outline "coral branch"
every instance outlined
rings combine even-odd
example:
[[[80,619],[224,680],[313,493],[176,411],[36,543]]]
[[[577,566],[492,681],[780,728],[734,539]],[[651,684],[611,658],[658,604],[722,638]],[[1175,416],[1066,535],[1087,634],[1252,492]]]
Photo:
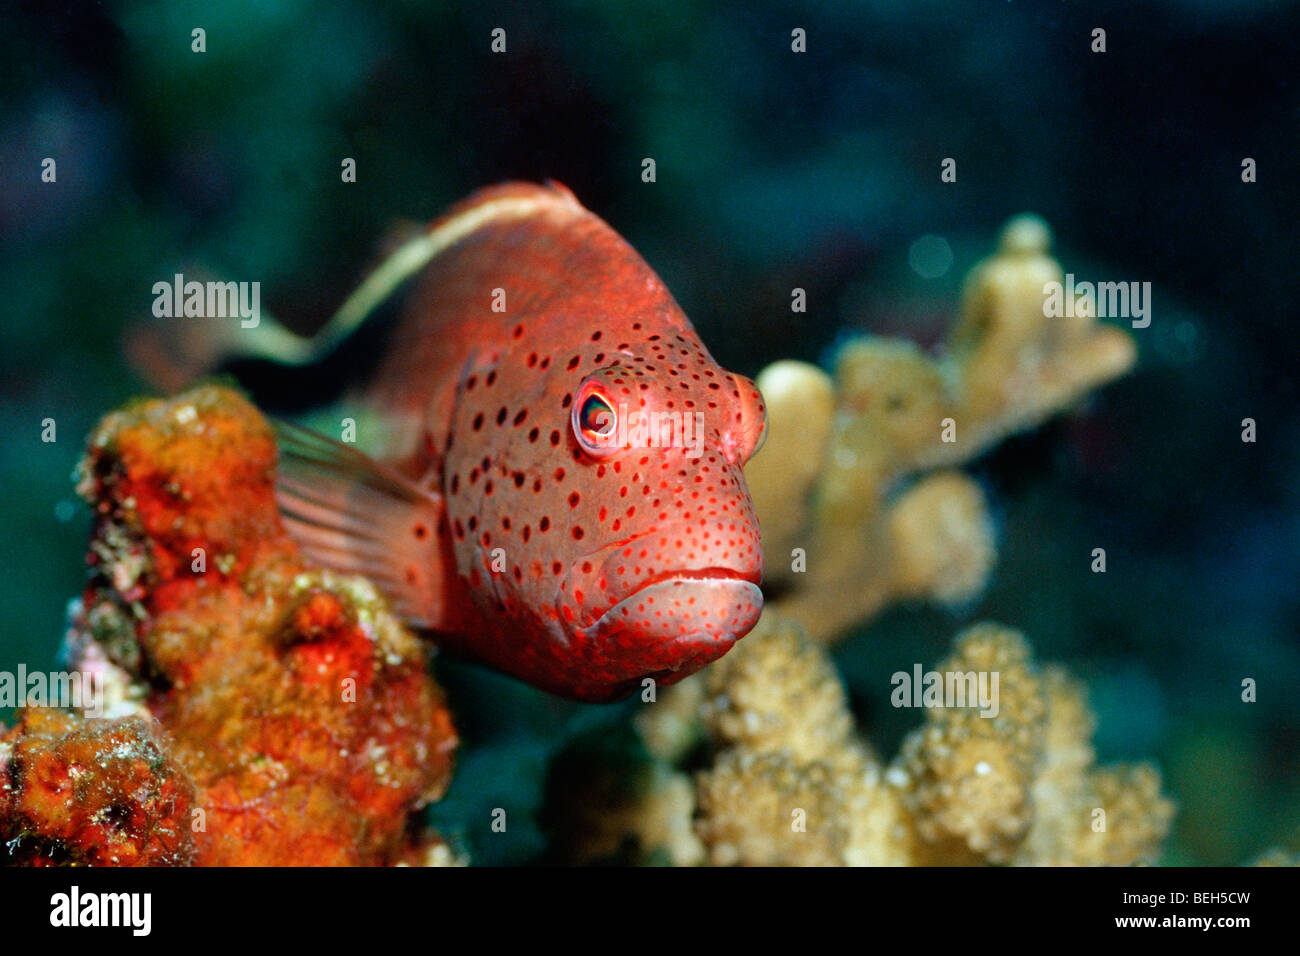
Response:
[[[758,376],[772,422],[772,438],[746,471],[762,527],[767,579],[777,592],[775,607],[800,621],[815,640],[829,640],[898,599],[925,597],[947,602],[965,601],[981,592],[995,559],[991,526],[982,494],[969,478],[948,468],[968,461],[1007,435],[1032,426],[1132,367],[1136,350],[1127,332],[1098,324],[1081,305],[1065,318],[1045,316],[1044,284],[1064,277],[1048,252],[1049,236],[1042,221],[1024,216],[1006,225],[997,254],[974,269],[968,280],[961,314],[940,357],[931,358],[910,342],[867,337],[847,343],[839,353],[832,376],[804,363],[778,362]]]
[[[647,746],[640,766],[621,766],[624,777],[660,783],[629,792],[612,833],[609,819],[602,820],[600,844],[639,847],[642,859],[666,852],[663,834],[674,830],[663,818],[660,791],[695,779],[695,825],[709,863],[753,865],[1123,865],[1154,862],[1170,824],[1174,806],[1160,791],[1159,774],[1149,765],[1096,768],[1090,742],[1092,723],[1081,687],[1057,667],[1037,668],[1021,635],[997,625],[979,624],[960,635],[940,671],[998,673],[998,713],[986,714],[979,707],[927,706],[923,724],[908,735],[894,761],[884,766],[855,731],[838,676],[824,651],[787,620],[767,613],[753,633],[724,659],[670,691],[635,723]],[[557,831],[571,859],[596,859],[591,828],[574,818]],[[555,784],[566,793],[582,792],[584,774],[610,774],[610,766],[585,764]],[[684,746],[678,696],[695,701],[693,746]],[[683,754],[702,746],[711,756],[694,774],[681,765]],[[672,725],[670,752],[656,751],[652,741],[665,739],[655,726],[661,718]]]

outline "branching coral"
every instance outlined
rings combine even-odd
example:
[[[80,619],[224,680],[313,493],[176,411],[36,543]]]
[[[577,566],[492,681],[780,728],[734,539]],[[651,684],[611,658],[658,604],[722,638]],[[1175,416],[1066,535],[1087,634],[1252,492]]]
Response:
[[[46,711],[27,711],[8,739],[8,788],[0,828],[15,857],[61,861],[226,864],[364,864],[435,858],[436,841],[409,842],[409,814],[445,790],[457,739],[440,690],[427,672],[425,647],[392,617],[369,582],[313,570],[281,530],[273,492],[276,452],[272,431],[252,406],[230,390],[208,386],[167,401],[139,402],[107,417],[92,436],[79,487],[96,512],[90,557],[95,572],[67,638],[73,666],[110,676],[112,712],[137,716],[85,720]],[[104,837],[67,821],[90,820],[113,831]],[[67,802],[67,818],[48,810],[58,799]]]
[[[696,695],[696,739],[710,755],[699,771],[672,764],[690,749],[681,746],[681,714],[650,708],[637,723],[651,755],[637,771],[644,785],[634,791],[643,806],[654,805],[659,790],[693,779],[697,801],[694,824],[709,863],[759,865],[963,865],[1009,863],[1028,865],[1119,865],[1154,862],[1170,823],[1173,804],[1160,793],[1158,773],[1148,765],[1097,768],[1089,741],[1092,727],[1082,688],[1059,667],[1037,668],[1021,635],[991,623],[974,626],[958,637],[953,655],[937,667],[938,672],[999,674],[996,716],[975,706],[926,707],[924,723],[907,737],[893,762],[883,765],[855,732],[838,676],[825,653],[790,622],[770,613],[740,646],[701,675],[664,696]],[[644,827],[633,799],[622,807],[623,841],[640,846],[644,853],[663,852],[661,818]],[[572,858],[582,858],[592,832],[577,825],[562,831]],[[654,732],[660,714],[678,728],[665,737]],[[670,751],[654,753],[653,740],[676,740]],[[605,828],[601,836],[607,845],[615,837]]]
[[[976,456],[1005,436],[1038,423],[1129,368],[1136,356],[1128,333],[1097,323],[1082,300],[1062,318],[1045,316],[1044,284],[1064,279],[1059,264],[1050,257],[1047,227],[1035,217],[1020,217],[1006,225],[997,254],[974,269],[967,282],[961,314],[940,357],[931,358],[910,342],[866,337],[843,346],[831,376],[803,363],[781,362],[767,368],[757,380],[767,402],[772,426],[770,442],[745,470],[762,526],[767,580],[780,592],[774,606],[800,621],[814,639],[828,640],[895,600],[920,597],[959,602],[980,593],[994,561],[992,532],[983,496],[972,480],[952,467]]]

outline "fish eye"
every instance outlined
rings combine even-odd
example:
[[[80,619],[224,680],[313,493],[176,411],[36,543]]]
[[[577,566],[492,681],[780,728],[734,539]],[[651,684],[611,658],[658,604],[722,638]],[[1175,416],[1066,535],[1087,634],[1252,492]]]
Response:
[[[590,383],[573,407],[572,422],[574,434],[585,451],[598,457],[610,454],[615,450],[614,439],[617,433],[617,414],[611,401],[599,390],[599,386]]]
[[[606,436],[612,432],[615,424],[614,413],[607,400],[599,394],[592,393],[585,400],[580,411],[580,423],[583,431],[602,437]]]

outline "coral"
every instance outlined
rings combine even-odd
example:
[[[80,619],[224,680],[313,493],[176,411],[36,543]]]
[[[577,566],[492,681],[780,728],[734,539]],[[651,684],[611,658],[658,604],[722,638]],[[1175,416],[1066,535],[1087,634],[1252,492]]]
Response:
[[[1064,320],[1045,316],[1044,285],[1065,278],[1048,252],[1049,232],[1037,218],[1023,216],[1006,225],[997,254],[971,271],[960,316],[938,358],[908,342],[865,337],[842,346],[831,375],[796,361],[774,363],[758,377],[771,419],[771,441],[746,470],[764,534],[765,568],[773,598],[758,628],[733,652],[639,717],[636,726],[655,758],[669,765],[703,745],[712,761],[696,773],[696,825],[710,862],[721,864],[1126,864],[1152,861],[1169,826],[1172,808],[1150,766],[1097,769],[1090,743],[1092,724],[1082,689],[1059,667],[1038,669],[1022,636],[994,624],[977,625],[960,636],[941,672],[999,675],[997,714],[966,707],[926,707],[924,723],[905,739],[895,760],[884,766],[855,731],[837,673],[819,646],[898,599],[925,597],[951,604],[969,600],[982,590],[995,558],[991,523],[980,488],[956,468],[1012,432],[1031,427],[1132,366],[1136,351],[1126,332],[1098,325],[1083,307]],[[693,736],[678,699],[689,700],[698,717]]]
[[[408,847],[393,861],[393,866],[406,867],[463,867],[469,865],[468,857],[455,851],[443,838],[436,834],[427,832],[415,835]]]
[[[778,620],[773,616],[760,632],[759,640],[750,643],[745,654],[730,655],[704,673],[704,694],[700,709],[705,728],[715,742],[753,752],[779,753],[799,765],[820,762],[835,766],[857,766],[862,755],[839,677],[827,656],[804,640],[797,629],[772,625]]]
[[[1096,323],[1081,300],[1069,319],[1045,316],[1044,284],[1063,279],[1061,268],[1049,254],[1048,228],[1035,217],[1019,217],[1005,227],[997,253],[972,271],[965,289],[961,314],[938,358],[927,355],[911,342],[865,336],[842,346],[832,376],[802,363],[778,362],[758,376],[772,425],[770,442],[745,470],[763,531],[766,582],[776,590],[775,608],[800,621],[814,640],[827,641],[896,600],[925,597],[949,603],[966,601],[981,592],[996,556],[984,497],[971,479],[954,469],[1008,435],[1036,424],[1132,367],[1136,350],[1127,332]]]
[[[46,708],[24,710],[20,722],[0,741],[0,753],[6,754],[0,772],[0,842],[5,843],[10,861],[31,865],[94,865],[99,866],[182,865],[194,862],[197,849],[191,832],[191,813],[195,798],[194,785],[167,750],[158,724],[147,718],[136,717],[119,721],[89,720]]]
[[[1254,860],[1251,865],[1261,867],[1293,867],[1300,866],[1300,854],[1290,852],[1280,847],[1273,847],[1263,853]]]
[[[1092,721],[1081,686],[1058,667],[1038,668],[1022,635],[995,624],[979,624],[958,635],[953,654],[936,668],[941,673],[997,673],[996,714],[971,706],[926,706],[924,722],[906,737],[894,761],[883,765],[855,729],[838,676],[824,651],[789,620],[769,612],[741,645],[702,674],[672,689],[634,724],[644,739],[656,739],[654,724],[662,713],[677,740],[686,737],[679,705],[668,698],[683,695],[696,703],[695,742],[709,757],[694,773],[696,803],[682,818],[693,819],[708,862],[723,865],[1124,865],[1154,862],[1172,819],[1173,804],[1161,794],[1158,773],[1149,765],[1096,767],[1091,746]],[[643,860],[654,856],[671,827],[636,794],[624,804],[614,832],[609,817],[601,819],[601,841],[641,847]],[[648,749],[641,764],[568,766],[555,787],[582,793],[583,782],[599,775],[612,788],[622,779],[685,778],[692,770]],[[570,815],[570,826],[554,830],[580,860],[592,843],[592,824]]]
[[[74,665],[114,675],[113,711],[153,715],[89,722],[79,731],[58,723],[68,718],[28,711],[17,729],[10,767],[22,767],[30,728],[60,727],[62,742],[45,744],[74,776],[125,738],[152,748],[150,786],[127,791],[112,814],[125,842],[142,847],[132,857],[113,848],[123,861],[160,862],[159,849],[145,838],[160,815],[153,792],[165,784],[178,794],[163,821],[169,829],[183,807],[185,839],[168,850],[172,860],[208,864],[376,864],[419,856],[421,837],[408,834],[410,814],[445,791],[457,739],[441,691],[428,672],[425,647],[390,614],[369,582],[312,569],[280,527],[273,486],[277,452],[271,428],[245,399],[225,388],[205,385],[169,401],[140,401],[106,417],[93,434],[81,469],[80,492],[95,510],[90,559],[94,573],[68,635],[68,653]],[[72,858],[106,859],[95,835],[11,802],[0,823]],[[64,789],[74,821],[91,820],[119,772],[113,771],[102,787]]]
[[[993,862],[1007,862],[1033,822],[1032,784],[1043,759],[1047,704],[1045,690],[1038,676],[1029,667],[1029,647],[1019,635],[990,625],[974,627],[958,639],[955,654],[935,668],[939,672],[999,674],[999,708],[996,718],[985,717],[976,707],[926,707],[926,724],[906,738],[891,780],[905,791],[905,802],[922,842],[944,859],[962,859],[967,854]]]

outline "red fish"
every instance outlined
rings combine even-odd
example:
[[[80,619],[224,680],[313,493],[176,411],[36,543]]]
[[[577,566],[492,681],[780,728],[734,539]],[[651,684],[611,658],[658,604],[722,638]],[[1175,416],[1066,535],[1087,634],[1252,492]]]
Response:
[[[433,632],[437,643],[556,694],[589,701],[615,700],[647,679],[671,684],[722,655],[755,625],[762,607],[760,533],[741,469],[765,436],[765,409],[755,385],[717,365],[660,279],[625,241],[560,185],[507,184],[481,191],[453,208],[384,263],[342,308],[311,355],[334,345],[397,286],[411,280],[410,295],[372,384],[344,405],[370,455],[297,427],[282,429],[281,501],[290,531],[314,561],[371,578],[409,621]]]

